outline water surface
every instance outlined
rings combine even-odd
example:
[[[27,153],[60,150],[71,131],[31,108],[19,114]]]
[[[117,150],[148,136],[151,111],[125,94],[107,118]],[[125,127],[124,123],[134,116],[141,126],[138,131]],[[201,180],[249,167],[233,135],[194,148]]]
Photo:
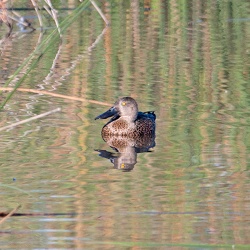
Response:
[[[17,212],[20,216],[13,216],[1,224],[1,249],[79,249],[157,248],[190,249],[194,248],[203,249],[214,247],[225,249],[236,247],[249,248],[249,219],[250,212],[249,159],[249,103],[250,97],[249,78],[249,42],[250,37],[248,0],[237,3],[225,1],[210,2],[194,1],[190,4],[163,1],[159,2],[126,1],[121,2],[102,2],[100,6],[112,25],[104,31],[105,25],[93,7],[88,8],[64,34],[62,45],[58,41],[43,56],[35,68],[28,75],[1,112],[0,127],[61,107],[62,111],[14,128],[0,132],[0,164],[1,168],[0,187],[0,212],[10,211],[21,204],[21,208]],[[130,172],[117,169],[110,160],[100,156],[97,150],[111,153],[115,157],[121,156],[102,140],[100,132],[105,121],[94,121],[95,117],[106,110],[107,106],[93,103],[99,101],[112,105],[120,96],[131,96],[136,99],[142,112],[154,110],[157,116],[156,145],[147,152],[136,153],[136,162]],[[22,32],[16,26],[11,37],[5,39],[2,46],[0,85],[4,85],[27,56],[33,51],[40,39],[46,39],[53,27],[52,21],[42,36],[39,30],[31,33]],[[71,12],[60,11],[59,20]],[[1,101],[8,95],[5,90],[1,95]],[[26,89],[44,91],[39,93],[30,92]],[[53,93],[73,97],[71,100]],[[8,87],[15,86],[18,76]],[[1,29],[1,37],[5,36],[6,30]],[[35,12],[26,14],[35,17]]]

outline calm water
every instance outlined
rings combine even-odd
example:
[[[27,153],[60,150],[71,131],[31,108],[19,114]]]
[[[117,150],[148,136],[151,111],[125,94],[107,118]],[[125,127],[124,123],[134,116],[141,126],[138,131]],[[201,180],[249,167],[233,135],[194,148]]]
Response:
[[[13,216],[0,224],[0,249],[142,249],[147,247],[157,249],[211,249],[250,248],[250,198],[249,170],[250,166],[250,67],[250,5],[249,1],[197,1],[192,2],[156,1],[103,1],[100,6],[112,25],[104,31],[104,23],[92,6],[88,7],[64,33],[62,46],[57,39],[28,74],[15,93],[1,111],[0,127],[61,107],[62,111],[1,132],[0,141],[0,212],[8,212],[21,205],[17,212],[21,216]],[[148,152],[138,152],[129,147],[125,153],[119,154],[102,140],[100,133],[105,121],[93,119],[103,112],[121,96],[131,96],[136,99],[142,111],[155,111],[157,115],[156,140]],[[1,27],[0,87],[12,87],[19,84],[26,68],[6,86],[7,81],[38,44],[49,36],[54,24],[51,20],[43,34],[39,30],[32,33],[22,32],[15,26],[11,38],[4,38],[7,31],[6,25]],[[119,160],[128,156],[132,158],[132,165],[128,172],[117,168]],[[26,11],[19,14],[29,16],[34,24],[38,28],[35,13]],[[59,11],[59,21],[71,12]],[[0,102],[4,101],[9,92],[1,92]],[[64,2],[65,7],[75,7]],[[41,92],[34,93],[30,89]],[[100,101],[103,105],[93,102]]]

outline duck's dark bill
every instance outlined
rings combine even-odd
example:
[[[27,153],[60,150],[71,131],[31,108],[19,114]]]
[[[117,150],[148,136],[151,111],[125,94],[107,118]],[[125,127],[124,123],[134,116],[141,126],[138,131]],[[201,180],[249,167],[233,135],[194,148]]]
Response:
[[[117,110],[115,107],[110,108],[108,111],[107,111],[100,115],[95,118],[95,120],[98,119],[105,119],[115,115],[115,113],[116,115],[118,111]]]

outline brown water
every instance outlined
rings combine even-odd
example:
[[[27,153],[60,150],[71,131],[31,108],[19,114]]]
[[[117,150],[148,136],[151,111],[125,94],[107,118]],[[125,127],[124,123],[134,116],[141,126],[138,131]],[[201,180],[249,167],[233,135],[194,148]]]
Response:
[[[88,8],[64,34],[61,47],[58,42],[41,58],[38,64],[28,75],[1,112],[0,127],[61,107],[62,111],[22,125],[0,132],[0,212],[7,212],[21,205],[17,212],[21,216],[12,216],[1,224],[0,249],[142,249],[147,247],[165,249],[250,248],[249,232],[250,200],[249,168],[250,164],[250,118],[250,77],[249,73],[250,5],[248,1],[233,2],[227,1],[208,2],[200,1],[185,2],[165,1],[126,1],[120,2],[102,2],[100,6],[112,25],[103,32],[104,23],[93,8]],[[118,169],[108,158],[117,160],[121,155],[103,141],[100,134],[104,121],[93,119],[106,110],[108,106],[93,103],[94,100],[112,104],[120,96],[131,96],[136,99],[142,111],[154,110],[157,116],[156,145],[147,152],[137,153],[131,149],[134,163],[129,172]],[[31,33],[22,32],[15,26],[12,36],[4,39],[1,45],[0,82],[2,87],[26,57],[33,51],[39,40],[46,39],[52,28],[48,27],[43,35],[38,31]],[[71,100],[53,95],[54,93],[74,97],[80,97],[83,101]],[[8,95],[6,91],[1,93],[1,102]],[[31,93],[27,89],[38,90],[48,92]],[[3,25],[0,31],[3,38],[6,32]],[[61,10],[60,17],[64,17],[69,13]],[[15,86],[19,75],[8,87]],[[34,12],[21,14],[35,16]],[[94,43],[101,33],[100,41]]]

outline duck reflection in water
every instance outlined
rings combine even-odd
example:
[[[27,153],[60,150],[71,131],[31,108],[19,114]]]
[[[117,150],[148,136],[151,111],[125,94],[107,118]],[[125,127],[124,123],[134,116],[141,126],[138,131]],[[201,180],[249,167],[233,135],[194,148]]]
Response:
[[[100,153],[100,157],[109,158],[116,168],[121,169],[125,171],[129,171],[133,169],[136,162],[137,157],[137,153],[148,152],[151,147],[152,149],[155,145],[155,121],[156,117],[153,111],[145,112],[139,112],[137,103],[133,98],[129,97],[124,97],[117,100],[113,106],[109,110],[98,116],[94,119],[104,119],[112,117],[108,123],[102,128],[102,137],[105,142],[111,147],[120,153],[118,156],[113,153],[103,150],[96,150]]]

